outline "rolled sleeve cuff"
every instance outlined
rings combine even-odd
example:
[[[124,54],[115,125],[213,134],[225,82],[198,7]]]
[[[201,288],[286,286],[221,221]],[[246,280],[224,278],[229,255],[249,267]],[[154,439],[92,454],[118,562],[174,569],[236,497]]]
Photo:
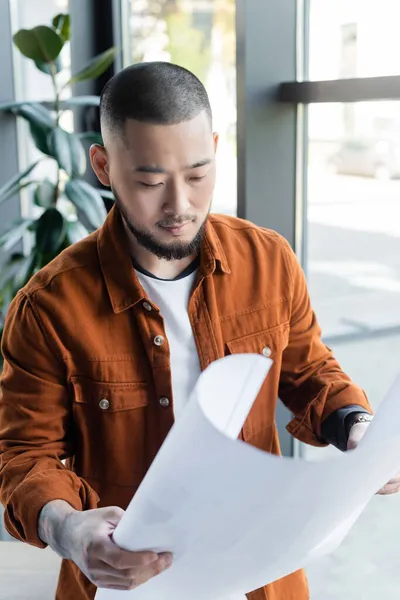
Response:
[[[334,393],[334,390],[323,390],[310,404],[302,417],[296,417],[288,424],[287,429],[292,436],[304,443],[315,446],[327,446],[329,442],[323,438],[322,429],[323,424],[328,417],[340,409],[344,409],[351,406],[357,406],[357,412],[366,412],[373,414],[372,408],[368,401],[364,392],[355,384],[348,385],[338,393]]]
[[[80,511],[96,508],[99,501],[98,495],[86,482],[71,471],[56,472],[42,473],[30,476],[29,481],[24,481],[15,489],[5,507],[4,523],[9,534],[18,540],[28,543],[39,548],[45,548],[46,544],[41,540],[38,534],[38,524],[40,513],[44,506],[53,500],[62,500],[67,502],[76,510]]]
[[[371,414],[362,407],[357,405],[351,405],[346,407],[339,409],[333,413],[322,423],[321,432],[321,440],[336,447],[343,452],[347,450],[348,438],[348,422],[352,415],[367,414]]]

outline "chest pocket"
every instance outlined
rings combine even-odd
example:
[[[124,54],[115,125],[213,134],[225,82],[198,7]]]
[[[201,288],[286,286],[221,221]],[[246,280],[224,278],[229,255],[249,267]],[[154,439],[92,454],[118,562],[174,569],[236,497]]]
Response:
[[[283,351],[287,347],[289,338],[289,324],[285,323],[274,328],[252,334],[226,342],[227,354],[253,353],[262,355],[271,359],[273,363],[259,394],[252,407],[243,428],[243,438],[248,442],[266,451],[271,451],[276,432],[275,421],[275,415]]]
[[[148,391],[145,383],[110,383],[94,381],[84,377],[73,377],[71,381],[73,390],[74,442],[75,447],[74,468],[80,476],[93,478],[102,482],[128,486],[135,485],[141,480],[144,474],[146,417],[148,401]]]
[[[289,324],[287,323],[270,329],[252,334],[226,342],[229,354],[250,353],[261,354],[268,358],[271,358],[274,362],[278,361],[281,362],[281,356],[288,343],[289,331]]]

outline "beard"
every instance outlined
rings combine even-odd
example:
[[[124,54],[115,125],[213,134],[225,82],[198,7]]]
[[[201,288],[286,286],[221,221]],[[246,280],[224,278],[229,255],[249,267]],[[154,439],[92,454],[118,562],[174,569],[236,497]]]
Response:
[[[128,229],[140,245],[158,258],[168,261],[175,261],[198,255],[200,251],[205,232],[208,216],[208,214],[194,238],[189,242],[185,242],[177,241],[169,243],[164,243],[158,240],[154,234],[141,228],[129,218],[119,198],[114,189],[113,189],[116,205]],[[157,223],[157,226],[166,227],[176,224],[183,223],[195,219],[186,217],[166,217]]]

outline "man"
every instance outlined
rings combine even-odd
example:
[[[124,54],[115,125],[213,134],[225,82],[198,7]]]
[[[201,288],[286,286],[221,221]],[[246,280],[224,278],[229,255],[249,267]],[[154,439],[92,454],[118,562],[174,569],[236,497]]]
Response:
[[[241,433],[241,439],[268,452],[280,453],[274,414],[278,395],[295,416],[288,430],[303,442],[316,445],[332,442],[343,450],[357,445],[369,423],[370,407],[362,391],[350,382],[320,338],[320,330],[311,308],[303,273],[289,245],[277,234],[236,218],[209,215],[215,181],[215,156],[219,137],[213,132],[211,109],[205,89],[196,77],[180,67],[163,63],[134,65],[116,75],[106,86],[101,99],[101,123],[104,145],[91,147],[91,163],[101,183],[111,188],[117,202],[101,229],[66,251],[31,279],[10,307],[3,340],[4,367],[0,408],[1,493],[7,530],[17,538],[42,548],[48,543],[63,559],[57,596],[59,600],[87,600],[94,597],[96,586],[121,590],[133,589],[170,566],[173,558],[167,553],[121,551],[111,540],[112,533],[175,420],[183,410],[200,371],[228,353],[256,352],[273,358],[274,364]],[[249,600],[304,600],[309,597],[304,573],[300,572],[248,595]],[[399,483],[394,480],[384,492],[396,491]]]

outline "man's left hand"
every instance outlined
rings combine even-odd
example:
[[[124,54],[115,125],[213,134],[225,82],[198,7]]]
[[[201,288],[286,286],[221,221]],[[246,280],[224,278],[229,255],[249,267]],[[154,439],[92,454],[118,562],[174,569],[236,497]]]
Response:
[[[370,424],[371,423],[357,423],[352,426],[350,430],[347,448],[349,450],[355,449],[359,444],[361,440],[365,434]],[[397,493],[400,489],[400,473],[388,482],[382,489],[377,492],[377,494],[382,495],[389,495]]]

